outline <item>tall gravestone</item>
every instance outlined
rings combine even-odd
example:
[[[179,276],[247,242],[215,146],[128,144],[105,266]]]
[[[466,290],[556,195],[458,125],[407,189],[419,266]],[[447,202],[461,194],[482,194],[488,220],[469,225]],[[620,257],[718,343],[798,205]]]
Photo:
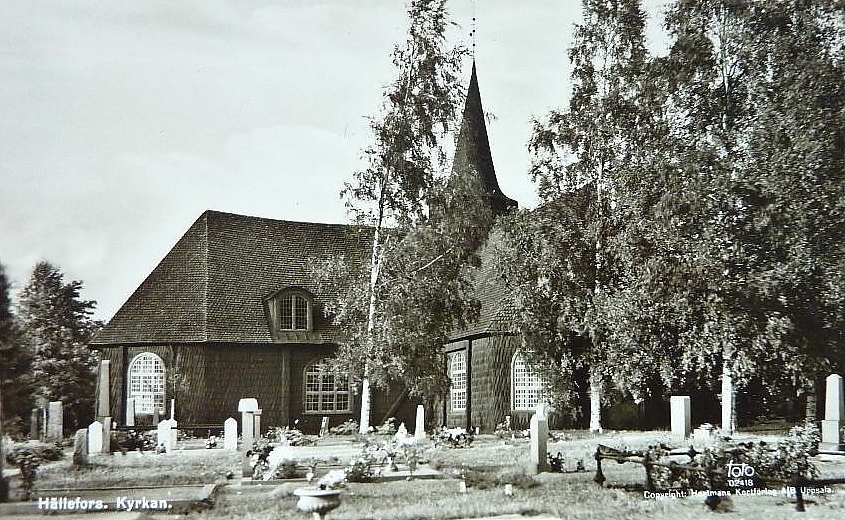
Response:
[[[329,430],[329,417],[327,416],[323,416],[321,422],[321,424],[319,432],[319,436],[322,437],[327,435]]]
[[[545,405],[540,404],[530,420],[530,455],[532,468],[537,473],[548,471],[549,467],[548,462],[547,443],[548,439],[548,427],[545,408]]]
[[[47,416],[48,417],[46,437],[48,441],[54,442],[63,438],[63,406],[61,401],[54,401],[49,403]]]
[[[95,421],[88,426],[87,435],[88,454],[98,454],[102,452],[103,444],[103,425],[100,421]]]
[[[111,415],[110,410],[110,395],[109,391],[110,371],[110,360],[102,360],[99,367],[97,387],[98,388],[97,403],[97,416],[98,420]]]
[[[254,413],[259,410],[257,399],[253,398],[243,398],[239,400],[238,410],[242,415],[242,420],[241,424],[242,432],[242,471],[244,476],[248,476],[252,474],[252,468],[250,465],[249,457],[246,456],[246,452],[251,451],[255,440],[254,433],[255,424],[254,419]]]
[[[231,417],[224,421],[224,435],[223,446],[224,450],[237,451],[237,420]]]
[[[415,430],[414,435],[415,439],[420,440],[424,440],[426,436],[425,427],[425,414],[423,405],[418,405],[417,408],[416,413]]]
[[[87,466],[88,460],[88,428],[77,429],[74,439],[74,442],[72,460],[72,468],[79,469]]]
[[[132,398],[127,399],[125,423],[127,427],[128,426],[135,427],[135,400],[136,399]]]
[[[112,418],[108,416],[103,418],[103,423],[102,448],[102,453],[111,453],[111,442],[112,422]]]
[[[682,440],[686,439],[691,434],[691,419],[690,396],[673,396],[670,398],[671,418],[671,433],[674,438]]]
[[[845,449],[842,440],[841,431],[845,417],[845,387],[843,387],[843,377],[837,374],[831,374],[826,379],[825,419],[822,422],[822,436],[820,448],[824,450],[839,451]]]
[[[253,427],[254,437],[261,437],[261,423],[262,409],[257,409],[253,414],[253,422],[254,426]]]
[[[39,426],[39,409],[34,407],[31,411],[30,420],[30,434],[29,436],[31,440],[35,440],[40,439]]]

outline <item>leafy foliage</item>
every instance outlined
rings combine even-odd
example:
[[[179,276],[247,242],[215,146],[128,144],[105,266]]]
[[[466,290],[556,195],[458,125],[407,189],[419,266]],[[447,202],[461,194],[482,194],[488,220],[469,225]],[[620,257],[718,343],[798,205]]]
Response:
[[[9,294],[11,285],[1,263],[0,265],[0,360],[0,385],[2,385],[2,406],[3,432],[16,436],[21,435],[29,411],[32,407],[32,382],[31,369],[33,353],[29,343],[23,338],[21,323],[13,311]]]
[[[68,425],[71,429],[84,424],[92,418],[95,375],[97,360],[87,345],[100,324],[89,319],[96,302],[79,299],[82,283],[78,281],[64,283],[64,276],[58,268],[46,262],[40,262],[35,266],[29,282],[20,294],[20,316],[26,337],[32,344],[34,351],[32,370],[35,387],[35,399],[42,402],[60,401],[64,403]]]

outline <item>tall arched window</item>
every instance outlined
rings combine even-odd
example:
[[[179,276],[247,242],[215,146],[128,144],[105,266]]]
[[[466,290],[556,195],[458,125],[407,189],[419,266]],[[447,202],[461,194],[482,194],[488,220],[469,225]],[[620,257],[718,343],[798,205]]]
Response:
[[[463,350],[453,353],[450,366],[451,390],[451,409],[454,411],[466,410],[467,390],[467,369],[465,353]]]
[[[540,377],[526,366],[522,356],[517,353],[513,357],[511,374],[512,400],[512,405],[514,410],[533,410],[540,404],[542,397],[542,383]]]
[[[135,357],[130,364],[128,374],[129,386],[129,393],[128,398],[134,399],[135,405],[135,413],[140,414],[153,414],[155,409],[164,410],[165,402],[165,368],[162,359],[153,353],[145,352]]]
[[[304,373],[305,391],[305,413],[348,413],[352,411],[351,392],[352,385],[351,378],[347,375],[330,371],[323,359],[307,366]]]

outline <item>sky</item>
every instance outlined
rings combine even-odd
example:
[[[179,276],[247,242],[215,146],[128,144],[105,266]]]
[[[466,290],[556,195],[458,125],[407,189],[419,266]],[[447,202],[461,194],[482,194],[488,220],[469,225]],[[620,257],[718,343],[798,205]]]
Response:
[[[371,142],[366,118],[378,114],[382,91],[395,75],[389,56],[394,44],[404,40],[407,19],[403,0],[145,0],[141,2],[114,2],[110,0],[4,0],[0,29],[0,259],[16,291],[22,288],[36,262],[46,260],[63,269],[67,280],[83,281],[82,298],[98,301],[94,317],[107,321],[205,209],[287,220],[340,223],[349,221],[338,191],[362,165],[360,151]],[[574,25],[581,20],[579,0],[450,0],[449,6],[457,26],[450,32],[451,41],[471,44],[472,17],[477,17],[475,57],[484,109],[496,116],[487,126],[500,188],[523,207],[533,207],[538,199],[528,175],[531,120],[568,103],[570,67],[566,55]],[[645,0],[653,46],[660,45],[657,27],[662,0]],[[471,61],[467,60],[465,75],[468,83]]]

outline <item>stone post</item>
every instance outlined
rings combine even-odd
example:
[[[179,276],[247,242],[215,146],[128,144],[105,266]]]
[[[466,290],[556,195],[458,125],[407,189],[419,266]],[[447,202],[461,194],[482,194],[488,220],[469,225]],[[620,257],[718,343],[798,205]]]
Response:
[[[845,447],[842,441],[841,431],[845,417],[845,387],[843,387],[843,376],[836,374],[831,374],[826,379],[825,419],[822,422],[822,436],[820,449],[830,451],[842,451]]]
[[[98,377],[97,416],[98,420],[111,415],[110,408],[110,360],[102,360],[99,367]]]
[[[425,413],[423,404],[417,406],[416,414],[415,431],[414,435],[415,439],[420,440],[425,440],[426,436],[425,425]]]
[[[673,396],[670,398],[671,416],[671,431],[674,438],[681,440],[685,440],[691,433],[691,419],[690,396]]]
[[[231,417],[224,421],[224,437],[223,446],[224,450],[233,451],[237,451],[237,420]]]
[[[254,426],[253,430],[254,438],[257,438],[261,436],[261,421],[262,409],[259,409],[254,412],[253,411]]]
[[[63,435],[63,406],[61,401],[54,401],[49,403],[48,408],[48,418],[46,438],[47,442],[54,442],[62,439]]]
[[[548,431],[548,427],[545,408],[545,405],[540,404],[530,420],[530,457],[532,469],[537,473],[548,471],[548,455],[547,451]]]
[[[130,426],[135,427],[135,398],[128,398],[126,405],[126,415],[125,422],[126,426]]]

